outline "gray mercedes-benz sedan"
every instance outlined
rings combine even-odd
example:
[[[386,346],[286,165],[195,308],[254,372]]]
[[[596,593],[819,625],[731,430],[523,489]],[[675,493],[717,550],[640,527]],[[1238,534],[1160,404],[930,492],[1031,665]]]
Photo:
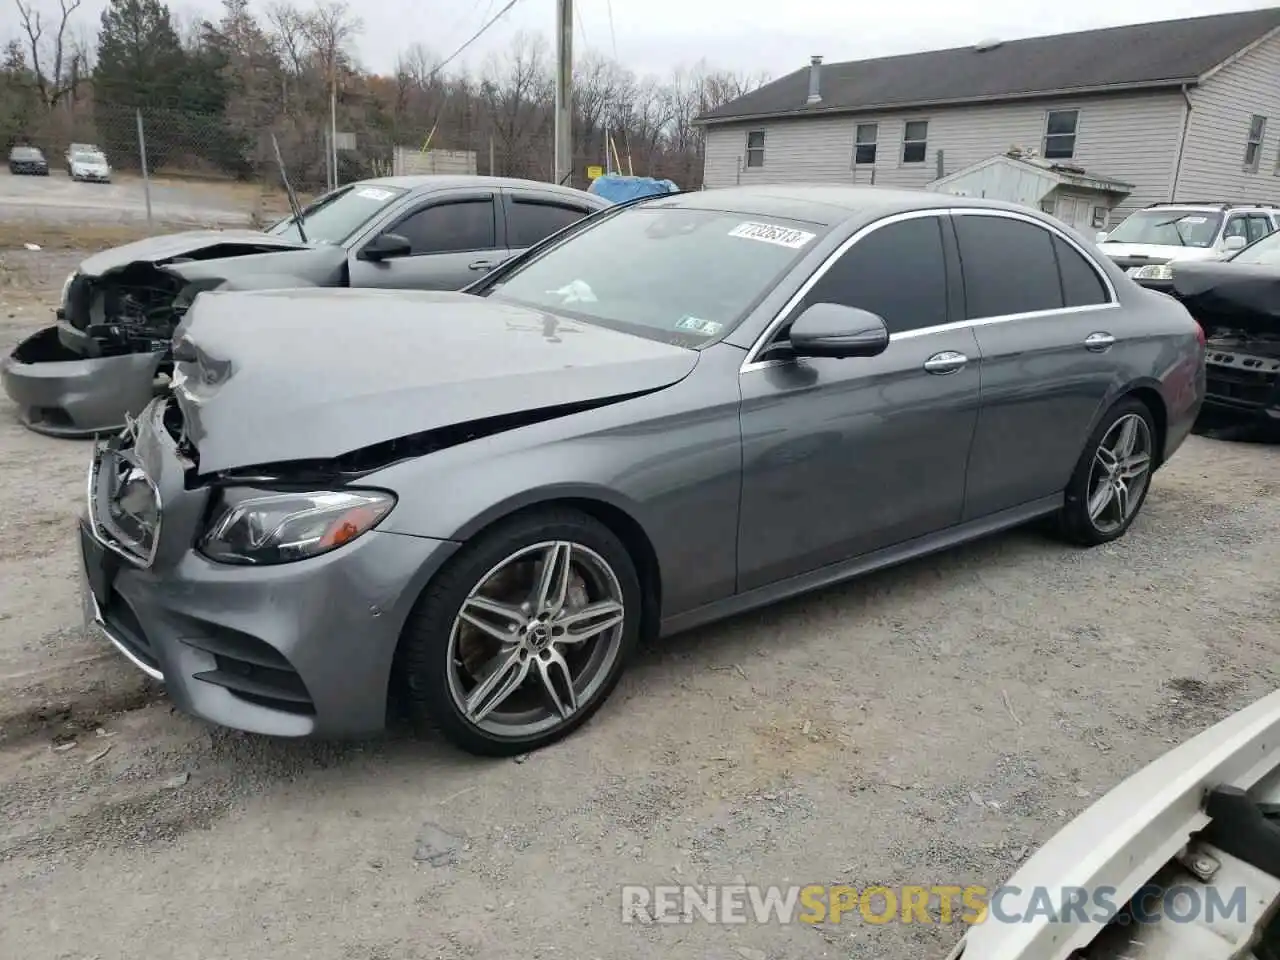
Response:
[[[1135,520],[1155,472],[1182,444],[1205,395],[1201,329],[1175,300],[1135,285],[1089,243],[1053,219],[1014,205],[878,188],[773,186],[662,196],[601,213],[527,251],[461,293],[337,289],[200,293],[174,336],[174,383],[127,430],[94,450],[81,532],[86,615],[134,665],[165,682],[178,707],[219,724],[274,735],[357,735],[381,729],[398,692],[411,715],[471,752],[508,755],[546,745],[583,723],[606,699],[639,639],[685,629],[1042,517],[1085,548],[1119,538]]]

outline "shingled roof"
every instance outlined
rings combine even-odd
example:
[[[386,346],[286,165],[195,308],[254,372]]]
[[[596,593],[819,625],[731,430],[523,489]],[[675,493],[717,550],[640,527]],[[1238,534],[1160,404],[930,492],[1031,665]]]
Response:
[[[974,46],[865,60],[821,65],[821,102],[807,104],[810,70],[808,66],[702,115],[698,121],[709,123],[783,116],[802,116],[1030,98],[1040,96],[1145,89],[1195,84],[1202,76],[1280,25],[1280,6],[1265,9],[1014,40],[983,50]]]

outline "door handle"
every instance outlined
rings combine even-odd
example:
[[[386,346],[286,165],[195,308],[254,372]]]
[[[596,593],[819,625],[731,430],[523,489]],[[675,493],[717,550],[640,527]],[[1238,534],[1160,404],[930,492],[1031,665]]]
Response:
[[[939,375],[951,374],[958,371],[967,365],[968,359],[964,354],[952,351],[946,351],[934,355],[925,361],[924,368],[929,373]]]
[[[1093,352],[1102,352],[1110,348],[1115,342],[1115,337],[1105,332],[1096,332],[1089,335],[1084,341],[1084,346],[1089,350]]]
[[[483,260],[478,260],[468,264],[468,269],[475,271],[486,270],[490,270],[499,263],[497,261]]]

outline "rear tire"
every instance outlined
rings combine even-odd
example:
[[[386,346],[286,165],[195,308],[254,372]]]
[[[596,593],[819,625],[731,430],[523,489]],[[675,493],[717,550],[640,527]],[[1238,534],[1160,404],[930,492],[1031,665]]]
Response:
[[[1065,504],[1057,516],[1058,533],[1064,539],[1079,546],[1092,547],[1113,541],[1124,535],[1138,515],[1146,498],[1156,461],[1156,426],[1149,407],[1135,397],[1124,397],[1109,409],[1089,437],[1066,490]]]
[[[533,751],[562,739],[587,721],[611,694],[641,634],[642,592],[635,564],[621,540],[602,523],[573,509],[551,508],[511,518],[464,546],[429,583],[406,622],[396,668],[411,719],[418,728],[434,727],[459,748],[477,755],[509,756]]]

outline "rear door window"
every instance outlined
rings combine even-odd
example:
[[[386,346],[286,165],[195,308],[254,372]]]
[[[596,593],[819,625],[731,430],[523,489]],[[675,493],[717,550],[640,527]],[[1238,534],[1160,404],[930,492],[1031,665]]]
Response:
[[[1060,274],[1065,307],[1078,307],[1105,304],[1111,300],[1098,270],[1067,242],[1059,236],[1053,235],[1052,240]]]
[[[1060,309],[1064,306],[1063,287],[1050,231],[1032,223],[1003,216],[977,215],[957,215],[954,219],[962,264],[968,319],[973,320]]]
[[[404,237],[410,242],[413,256],[490,250],[496,248],[495,207],[492,197],[439,202],[415,212],[387,231]]]
[[[512,248],[522,248],[530,246],[589,215],[586,209],[548,201],[512,198],[508,211],[508,245]]]

